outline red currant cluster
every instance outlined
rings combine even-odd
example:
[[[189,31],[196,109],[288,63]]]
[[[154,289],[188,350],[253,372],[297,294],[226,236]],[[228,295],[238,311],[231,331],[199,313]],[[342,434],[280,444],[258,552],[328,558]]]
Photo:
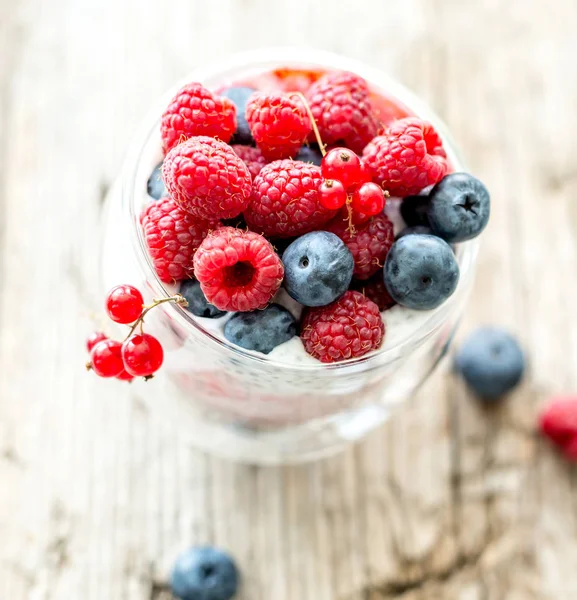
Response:
[[[326,209],[339,209],[346,205],[352,223],[359,224],[382,212],[386,202],[386,194],[380,186],[371,181],[371,175],[367,166],[356,153],[347,148],[336,147],[332,149],[324,155],[321,166],[321,170],[324,180],[320,188],[320,202]]]
[[[173,302],[186,307],[186,301],[180,294],[157,301],[148,306],[144,305],[143,296],[137,288],[129,285],[120,285],[113,288],[106,297],[106,313],[115,323],[131,325],[128,336],[121,342],[111,339],[102,332],[93,332],[85,343],[91,358],[86,367],[101,377],[130,381],[139,376],[149,379],[162,366],[164,355],[162,345],[155,337],[143,331],[144,316],[153,308],[163,303]],[[134,333],[139,325],[140,333]]]

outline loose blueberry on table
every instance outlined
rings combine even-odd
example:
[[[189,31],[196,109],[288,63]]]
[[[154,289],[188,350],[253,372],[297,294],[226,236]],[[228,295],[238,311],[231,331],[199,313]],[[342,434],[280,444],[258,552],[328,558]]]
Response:
[[[146,312],[161,303],[188,304],[188,311],[199,320],[223,317],[219,332],[225,340],[250,352],[274,355],[276,348],[298,336],[306,353],[327,364],[358,357],[380,349],[386,334],[387,310],[396,303],[402,307],[428,311],[441,305],[456,290],[460,268],[450,245],[476,237],[486,226],[490,210],[490,197],[484,185],[471,175],[453,172],[441,138],[430,123],[408,113],[394,98],[381,96],[378,107],[372,100],[379,95],[358,74],[336,71],[304,77],[283,69],[277,90],[266,77],[230,86],[217,93],[196,82],[185,85],[175,95],[161,117],[162,160],[150,176],[147,192],[154,198],[142,209],[141,226],[152,264],[160,280],[173,292],[145,309],[138,294],[124,286],[112,295],[109,313],[114,321],[132,325],[128,339],[123,344],[94,333],[87,343],[91,354],[90,368],[105,377],[149,376],[162,365],[162,344],[138,328]],[[394,225],[386,213],[389,196],[400,200],[400,212],[408,229],[395,237]],[[383,122],[382,103],[392,108]],[[156,186],[160,169],[163,187]],[[266,89],[258,85],[266,79]]]

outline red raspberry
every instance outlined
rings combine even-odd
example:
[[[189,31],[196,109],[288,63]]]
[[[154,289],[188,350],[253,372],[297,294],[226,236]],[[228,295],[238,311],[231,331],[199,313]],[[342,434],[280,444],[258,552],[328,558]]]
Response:
[[[212,138],[202,136],[192,138],[178,145],[167,154],[162,167],[163,176],[168,192],[182,208],[198,218],[208,220],[233,218],[245,210],[250,201],[252,179],[248,167],[228,145]]]
[[[373,106],[369,96],[368,86],[365,80],[350,72],[338,72],[325,75],[311,86],[306,95],[313,115],[324,143],[331,145],[338,143],[346,146],[357,153],[361,153],[363,149],[378,133],[379,126]]]
[[[180,208],[172,198],[166,197],[160,200],[151,202],[146,208],[141,218],[144,235],[155,269],[160,279],[166,283],[170,283],[190,278],[193,274],[193,257],[199,246],[210,230],[217,228],[219,224],[217,220],[207,221],[197,219]]]
[[[246,111],[246,117],[257,145],[267,160],[274,160],[294,157],[307,138],[312,128],[310,119],[302,102],[297,96],[291,96],[280,93],[263,94],[257,92],[252,95],[247,104]]]
[[[441,180],[448,173],[448,165],[440,136],[429,123],[413,117],[396,120],[383,136],[378,136],[367,145],[363,153],[363,159],[369,167],[373,175],[373,180],[394,196],[406,196],[419,193],[422,189]]]
[[[323,181],[320,168],[311,164],[290,160],[283,160],[273,162],[265,166],[254,180],[251,203],[244,215],[250,229],[271,237],[292,237],[318,229],[335,215],[335,211],[323,207],[320,201],[319,187]]]
[[[263,237],[251,231],[244,231],[230,227],[222,227],[206,237],[195,255],[194,264],[194,272],[208,301],[221,310],[232,311],[248,311],[264,308],[270,301],[282,283],[284,272],[282,263],[271,244]]]
[[[314,357],[325,363],[330,363],[362,356],[368,352],[377,349],[380,345],[384,336],[385,328],[377,305],[357,291],[347,291],[341,298],[325,307],[307,309],[302,324],[301,337],[306,351]]]
[[[179,143],[194,136],[202,136],[215,137],[228,143],[236,129],[236,109],[232,101],[227,98],[217,96],[205,88],[199,83],[189,83],[179,90],[163,114],[161,121],[161,134],[165,154]]]
[[[263,156],[261,151],[257,148],[252,147],[238,144],[240,145],[232,145],[231,147],[234,151],[243,161],[247,166],[253,179],[258,175],[263,167],[267,164],[267,160]]]
[[[540,415],[539,424],[542,434],[549,438],[554,444],[560,448],[566,457],[577,462],[577,397],[572,396],[554,398]]]
[[[352,280],[351,289],[358,291],[378,306],[380,311],[382,312],[390,308],[397,303],[392,299],[385,286],[382,272],[379,271],[372,276],[367,280]]]
[[[367,279],[383,267],[385,259],[394,241],[393,224],[384,213],[377,215],[366,222],[351,228],[346,216],[341,213],[326,226],[326,230],[332,232],[341,238],[352,253],[355,262],[354,277],[363,280]]]

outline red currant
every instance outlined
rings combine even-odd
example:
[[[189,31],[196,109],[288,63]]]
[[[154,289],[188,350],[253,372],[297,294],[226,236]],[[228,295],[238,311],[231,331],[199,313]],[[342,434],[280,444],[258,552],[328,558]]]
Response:
[[[144,333],[132,336],[123,343],[122,348],[122,357],[126,371],[133,376],[147,376],[151,375],[159,369],[163,362],[164,353],[161,344],[156,338],[149,334]]]
[[[361,169],[362,177],[360,183],[372,182],[372,174],[370,169],[367,164],[363,161],[361,159]]]
[[[95,345],[101,341],[106,340],[107,336],[102,332],[94,332],[86,339],[86,347],[89,353]]]
[[[131,381],[135,378],[134,377],[124,369],[117,375],[116,374],[116,379],[124,381]]]
[[[99,342],[92,348],[90,356],[91,360],[90,366],[95,373],[102,377],[115,377],[123,371],[124,365],[121,353],[121,346],[120,342],[113,340],[107,339]]]
[[[106,300],[106,310],[110,318],[117,323],[128,324],[135,322],[141,316],[143,309],[143,298],[141,292],[135,287],[128,285],[119,285],[112,289],[108,294]]]
[[[347,194],[345,188],[341,182],[337,180],[328,179],[323,181],[319,189],[320,202],[323,207],[329,209],[338,209],[345,205],[347,198]]]
[[[352,207],[354,212],[358,213],[362,213],[368,216],[373,216],[378,214],[383,211],[385,204],[385,198],[384,193],[381,187],[374,183],[370,182],[363,184],[352,193]]]
[[[347,190],[352,187],[364,181],[365,174],[362,167],[361,159],[350,149],[338,147],[332,149],[322,158],[321,169],[322,174],[325,179],[331,179],[340,181]]]

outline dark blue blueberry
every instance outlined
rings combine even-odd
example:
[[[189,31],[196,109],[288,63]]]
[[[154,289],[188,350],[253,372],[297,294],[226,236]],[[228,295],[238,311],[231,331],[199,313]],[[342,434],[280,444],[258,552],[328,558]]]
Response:
[[[339,298],[348,288],[351,282],[354,268],[354,260],[350,251],[341,239],[333,233],[322,231],[316,231],[304,235],[296,239],[284,252],[282,258],[285,270],[284,286],[291,297],[306,306],[316,307],[327,305]]]
[[[490,214],[490,194],[483,183],[468,173],[453,173],[443,178],[431,191],[428,212],[429,223],[435,234],[441,237],[450,243],[466,241],[475,237],[484,229],[488,222]]]
[[[268,354],[276,347],[294,337],[297,331],[296,321],[290,312],[278,304],[272,304],[263,310],[236,313],[226,324],[224,328],[224,335],[227,340],[236,345],[246,349]]]
[[[179,292],[187,300],[188,304],[187,310],[198,317],[213,318],[217,318],[226,314],[226,312],[221,311],[207,301],[198,281],[190,279],[192,280],[186,280],[181,283]]]
[[[193,547],[178,556],[172,572],[171,581],[172,594],[182,600],[229,600],[236,594],[240,579],[237,567],[230,556],[223,551],[210,547]]]
[[[301,161],[306,163],[310,163],[317,166],[321,166],[322,160],[322,155],[319,149],[315,147],[310,147],[305,145],[300,149],[295,158],[295,160]]]
[[[407,235],[397,240],[390,249],[385,262],[384,273],[384,280],[386,288],[393,299],[401,305],[418,310],[427,310],[435,308],[444,302],[456,289],[459,279],[459,268],[452,250],[448,244],[440,238],[430,235],[417,234],[419,235]]]
[[[428,194],[420,194],[406,197],[402,201],[400,207],[400,213],[405,223],[408,227],[423,226],[428,226],[429,224],[427,213],[429,202],[429,198]]]
[[[148,180],[147,185],[147,192],[153,199],[157,200],[167,195],[166,187],[162,178],[162,174],[161,170],[163,162],[161,162],[156,166]]]
[[[421,225],[417,225],[415,226],[410,226],[403,229],[397,234],[396,239],[399,239],[407,235],[415,234],[426,235],[433,235],[432,231],[429,227]]]
[[[517,340],[509,332],[497,327],[482,327],[473,332],[464,342],[457,353],[455,359],[455,368],[463,377],[472,390],[481,397],[490,400],[494,400],[502,396],[514,388],[521,381],[525,368],[525,360],[523,352]]]
[[[222,91],[219,95],[229,98],[234,104],[236,108],[237,128],[230,143],[233,144],[254,145],[254,140],[245,115],[247,102],[250,97],[256,90],[252,87],[229,87]]]

